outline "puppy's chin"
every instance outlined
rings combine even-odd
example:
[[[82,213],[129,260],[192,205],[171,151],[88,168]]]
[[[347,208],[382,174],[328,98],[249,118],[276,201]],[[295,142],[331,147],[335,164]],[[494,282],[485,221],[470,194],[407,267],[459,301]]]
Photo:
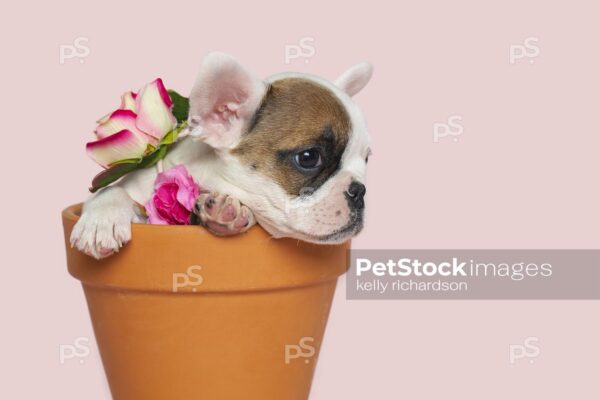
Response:
[[[363,227],[362,223],[354,225],[350,225],[326,235],[317,236],[313,236],[302,234],[296,238],[303,240],[307,242],[319,244],[331,244],[331,245],[344,243],[352,238],[357,235],[361,231]]]
[[[311,243],[320,244],[329,244],[331,245],[344,243],[360,233],[364,226],[363,219],[363,210],[351,213],[349,220],[345,225],[339,228],[335,229],[328,233],[320,234],[314,234],[294,229],[288,226],[284,227],[280,226],[279,227],[266,221],[260,221],[261,226],[275,238],[282,238],[286,237],[300,240]]]

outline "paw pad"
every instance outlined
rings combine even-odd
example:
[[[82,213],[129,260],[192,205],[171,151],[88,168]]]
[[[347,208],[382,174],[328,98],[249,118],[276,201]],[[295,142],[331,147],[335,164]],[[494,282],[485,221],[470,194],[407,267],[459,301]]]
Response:
[[[216,193],[205,193],[200,195],[196,203],[194,210],[202,225],[209,229],[212,233],[223,236],[239,234],[244,232],[250,228],[255,222],[254,216],[250,210],[233,197],[215,192]]]

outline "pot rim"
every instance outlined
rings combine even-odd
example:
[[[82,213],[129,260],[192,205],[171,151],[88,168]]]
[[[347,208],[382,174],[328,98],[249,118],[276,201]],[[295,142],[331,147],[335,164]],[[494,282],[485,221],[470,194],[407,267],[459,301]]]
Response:
[[[117,253],[103,260],[96,260],[70,247],[69,239],[72,228],[78,220],[83,204],[74,204],[63,210],[62,215],[69,273],[81,281],[84,286],[123,291],[158,292],[169,294],[196,294],[250,292],[272,290],[292,289],[334,281],[347,270],[350,241],[339,245],[318,245],[287,238],[274,240],[264,229],[257,225],[244,234],[228,237],[219,237],[196,225],[181,226],[167,225],[132,224],[132,240]],[[203,278],[200,284],[181,287],[175,282],[189,276],[191,267],[199,267],[195,273]]]

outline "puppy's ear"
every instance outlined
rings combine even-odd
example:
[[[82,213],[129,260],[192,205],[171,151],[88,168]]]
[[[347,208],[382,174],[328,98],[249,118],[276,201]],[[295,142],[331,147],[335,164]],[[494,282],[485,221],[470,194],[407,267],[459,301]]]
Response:
[[[353,96],[365,87],[371,78],[373,70],[373,68],[370,63],[363,62],[350,68],[335,80],[336,85],[350,96]]]
[[[218,52],[208,53],[203,61],[198,75],[190,95],[190,105],[189,118],[194,129],[192,134],[201,139],[214,148],[232,148],[238,143],[245,127],[252,117],[259,106],[265,93],[266,87],[264,82],[255,78],[235,60],[229,55]]]

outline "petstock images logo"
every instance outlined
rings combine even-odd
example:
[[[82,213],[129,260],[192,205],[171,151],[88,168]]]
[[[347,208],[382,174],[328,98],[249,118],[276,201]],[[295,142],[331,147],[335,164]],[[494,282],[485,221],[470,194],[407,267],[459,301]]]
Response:
[[[600,250],[373,250],[362,250],[354,249],[349,251],[349,271],[346,276],[347,299],[482,299],[595,300],[600,299]]]

